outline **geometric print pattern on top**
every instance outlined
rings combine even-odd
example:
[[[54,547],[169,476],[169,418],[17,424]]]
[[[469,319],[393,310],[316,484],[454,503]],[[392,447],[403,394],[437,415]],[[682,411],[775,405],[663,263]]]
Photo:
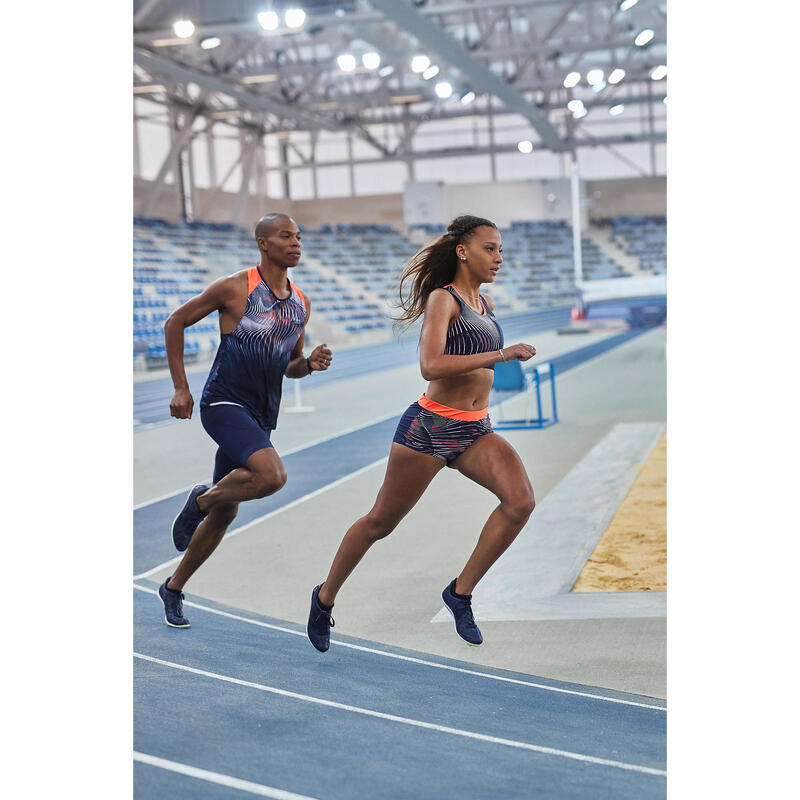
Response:
[[[488,414],[480,420],[470,421],[456,419],[431,412],[415,402],[406,410],[399,423],[392,441],[416,451],[441,458],[449,463],[462,454],[472,443],[485,434],[492,433],[491,421]]]
[[[249,292],[245,311],[236,328],[228,334],[221,334],[220,345],[203,391],[200,404],[201,409],[220,401],[234,402],[245,407],[264,430],[273,430],[276,425],[282,390],[282,380],[293,350],[303,330],[307,315],[302,293],[289,281],[290,295],[284,299],[278,298],[263,280],[256,266],[248,270]]]
[[[444,287],[459,302],[460,312],[448,330],[445,345],[444,354],[461,355],[468,355],[499,350],[503,345],[503,336],[502,331],[491,310],[483,297],[479,295],[485,314],[479,314],[466,303],[451,284]],[[487,368],[494,370],[494,364]]]

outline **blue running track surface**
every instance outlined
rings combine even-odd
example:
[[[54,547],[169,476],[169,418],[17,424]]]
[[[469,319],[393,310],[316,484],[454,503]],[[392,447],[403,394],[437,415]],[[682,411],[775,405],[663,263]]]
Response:
[[[416,798],[537,798],[603,800],[665,798],[665,706],[662,701],[497,670],[334,635],[329,653],[315,652],[300,626],[230,609],[208,601],[184,604],[192,629],[171,630],[163,622],[154,582],[142,581],[134,590],[134,797],[188,797],[215,800],[248,796],[370,799]]]

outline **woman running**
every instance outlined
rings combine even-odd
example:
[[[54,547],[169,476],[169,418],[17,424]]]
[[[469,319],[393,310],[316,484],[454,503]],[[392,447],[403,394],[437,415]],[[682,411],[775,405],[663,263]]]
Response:
[[[423,378],[429,381],[426,391],[403,415],[393,438],[385,478],[372,509],[349,528],[340,544],[325,582],[313,589],[307,631],[310,641],[320,652],[328,650],[334,600],[341,586],[370,547],[393,530],[417,502],[435,476],[446,464],[494,493],[501,502],[484,524],[478,542],[460,574],[443,589],[442,599],[454,618],[456,632],[468,645],[481,645],[482,637],[472,615],[471,598],[475,586],[525,525],[535,506],[532,486],[519,456],[509,443],[493,432],[487,410],[495,363],[502,361],[526,361],[537,353],[533,346],[524,342],[503,348],[503,334],[492,312],[493,303],[479,294],[480,285],[493,282],[503,260],[500,234],[494,222],[470,215],[454,218],[444,234],[409,260],[400,280],[401,315],[399,321],[409,325],[424,314],[420,343],[420,367]],[[402,296],[405,281],[412,282],[408,297]]]

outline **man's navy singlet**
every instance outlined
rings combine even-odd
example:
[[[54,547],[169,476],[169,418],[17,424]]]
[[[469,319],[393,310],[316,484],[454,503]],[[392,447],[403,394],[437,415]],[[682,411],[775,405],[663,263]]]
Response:
[[[277,298],[263,280],[257,267],[248,270],[248,295],[246,309],[236,328],[230,334],[221,334],[221,342],[202,394],[200,404],[201,409],[219,403],[235,403],[247,409],[262,428],[272,431],[276,426],[284,374],[294,348],[303,330],[307,316],[303,293],[289,281],[290,295],[284,299]]]

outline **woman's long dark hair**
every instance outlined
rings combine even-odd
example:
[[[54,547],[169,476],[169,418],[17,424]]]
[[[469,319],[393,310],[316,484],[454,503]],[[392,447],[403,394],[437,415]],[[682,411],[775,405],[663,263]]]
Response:
[[[458,261],[456,253],[456,245],[465,243],[474,233],[475,229],[481,226],[488,226],[497,229],[496,225],[487,219],[469,215],[465,215],[454,218],[448,225],[446,233],[418,252],[408,261],[401,275],[399,287],[400,307],[404,312],[394,321],[405,329],[415,322],[424,312],[426,301],[433,290],[443,287],[451,283],[456,273]],[[403,292],[404,286],[410,280],[411,285],[406,297]]]

